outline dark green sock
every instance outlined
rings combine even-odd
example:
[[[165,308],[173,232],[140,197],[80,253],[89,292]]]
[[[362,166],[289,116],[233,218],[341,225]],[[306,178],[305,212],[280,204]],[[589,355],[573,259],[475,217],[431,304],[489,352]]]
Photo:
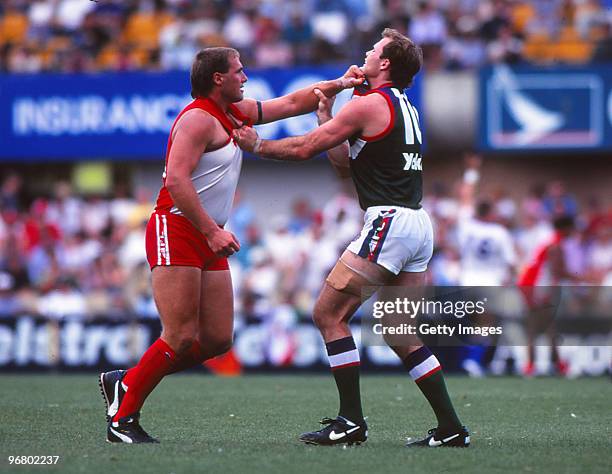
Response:
[[[439,362],[435,356],[425,345],[403,358],[403,362],[413,379],[428,401],[434,412],[438,422],[438,428],[444,431],[448,430],[452,430],[462,426],[450,399]]]
[[[438,422],[438,426],[442,431],[451,430],[462,426],[461,422],[458,417],[449,396],[442,371],[440,370],[416,382],[417,385],[428,401],[434,412]]]
[[[363,420],[363,416],[361,403],[359,379],[360,375],[360,364],[359,353],[352,337],[350,336],[344,338],[326,343],[326,347],[333,375],[338,389],[340,404],[339,415],[344,417],[354,422],[359,422]]]
[[[338,390],[340,402],[339,415],[344,417],[354,422],[360,422],[363,418],[360,394],[359,371],[359,366],[351,366],[338,369],[332,371],[335,379]]]

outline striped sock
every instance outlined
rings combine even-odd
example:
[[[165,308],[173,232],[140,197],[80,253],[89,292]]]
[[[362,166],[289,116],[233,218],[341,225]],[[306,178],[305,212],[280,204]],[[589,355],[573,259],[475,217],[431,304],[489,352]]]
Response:
[[[340,400],[340,404],[339,415],[351,421],[359,423],[363,420],[363,416],[360,396],[359,377],[360,361],[359,354],[352,336],[349,336],[338,340],[329,342],[326,345],[330,366],[336,382]]]
[[[403,361],[411,376],[428,401],[434,412],[438,422],[438,428],[442,430],[450,430],[458,428],[462,426],[458,418],[448,394],[441,368],[439,361],[426,346],[422,347],[408,355]]]

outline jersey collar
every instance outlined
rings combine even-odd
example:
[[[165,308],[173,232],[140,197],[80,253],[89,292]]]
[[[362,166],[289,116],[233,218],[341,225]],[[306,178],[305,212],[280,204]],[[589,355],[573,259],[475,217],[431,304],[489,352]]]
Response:
[[[373,89],[369,89],[369,91],[379,90],[383,88],[389,87],[393,87],[393,83],[391,82],[387,82],[382,84],[376,88]]]
[[[194,102],[200,105],[218,120],[231,136],[231,131],[236,128],[234,122],[230,119],[225,111],[212,99],[208,97],[198,97]],[[250,120],[240,112],[240,110],[233,104],[229,104],[229,112],[237,119],[241,121],[246,125],[252,125]]]

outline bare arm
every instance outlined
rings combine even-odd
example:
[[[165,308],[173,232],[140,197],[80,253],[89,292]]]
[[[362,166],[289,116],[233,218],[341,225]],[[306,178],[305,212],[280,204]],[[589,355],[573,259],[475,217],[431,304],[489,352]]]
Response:
[[[244,127],[234,131],[234,138],[242,149],[264,157],[278,160],[301,161],[309,159],[320,153],[336,147],[355,134],[371,136],[381,133],[388,126],[391,115],[387,102],[381,94],[371,94],[348,102],[334,118],[306,135],[291,137],[280,140],[260,140],[254,128]]]
[[[466,208],[473,209],[476,198],[476,191],[480,176],[480,170],[482,161],[481,157],[475,154],[471,154],[465,158],[466,165],[463,180],[459,189],[460,199],[461,206]]]
[[[337,175],[342,178],[350,177],[349,153],[350,153],[348,141],[344,141],[339,145],[327,151],[327,156]],[[316,112],[319,126],[320,126],[328,122],[333,118],[332,113],[332,108],[336,97],[329,98],[323,94],[320,90],[315,89],[315,93],[319,99],[319,104]]]
[[[262,157],[284,161],[302,161],[307,160],[325,151],[340,145],[355,133],[361,131],[361,122],[364,110],[360,103],[365,101],[359,100],[347,103],[342,109],[337,116],[311,132],[305,135],[294,137],[290,137],[280,140],[260,140],[254,128],[244,127],[234,131],[234,138],[242,149],[256,154]]]
[[[215,120],[208,114],[197,109],[186,113],[177,124],[167,164],[165,184],[175,205],[183,214],[207,239],[211,250],[219,256],[228,256],[239,250],[238,240],[230,233],[220,228],[204,209],[201,204],[191,180],[191,175],[196,166],[201,155],[211,142],[216,125]]]
[[[345,73],[342,77],[334,80],[322,81],[281,97],[261,102],[262,111],[261,119],[258,123],[267,123],[311,112],[316,110],[318,106],[318,97],[314,94],[314,89],[320,89],[327,97],[331,97],[345,89],[354,87],[364,82],[363,72],[358,67],[353,65]],[[246,116],[248,116],[255,123],[258,119],[258,114],[257,101],[250,99],[245,99],[236,104]]]

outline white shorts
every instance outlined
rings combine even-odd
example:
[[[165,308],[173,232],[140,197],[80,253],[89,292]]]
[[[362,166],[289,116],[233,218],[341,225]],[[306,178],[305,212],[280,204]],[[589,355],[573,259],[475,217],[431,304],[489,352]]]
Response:
[[[358,238],[349,244],[348,250],[360,256],[378,264],[397,275],[400,271],[407,272],[421,272],[425,271],[433,253],[433,228],[427,212],[423,209],[417,210],[395,206],[374,206],[367,209],[364,218],[365,224]]]

